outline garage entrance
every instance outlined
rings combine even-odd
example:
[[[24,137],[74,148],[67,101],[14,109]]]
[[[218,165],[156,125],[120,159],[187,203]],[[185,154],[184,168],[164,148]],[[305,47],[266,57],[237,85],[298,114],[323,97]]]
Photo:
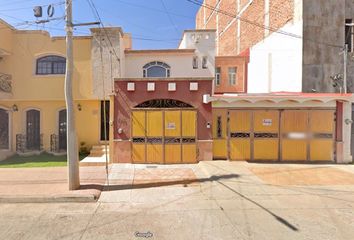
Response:
[[[132,159],[133,163],[171,164],[184,163],[196,163],[197,161],[196,130],[197,118],[197,112],[193,109],[173,109],[134,109],[131,116],[132,128]]]
[[[214,159],[246,160],[261,161],[334,161],[335,137],[335,110],[246,110],[216,109],[213,113],[213,150]]]

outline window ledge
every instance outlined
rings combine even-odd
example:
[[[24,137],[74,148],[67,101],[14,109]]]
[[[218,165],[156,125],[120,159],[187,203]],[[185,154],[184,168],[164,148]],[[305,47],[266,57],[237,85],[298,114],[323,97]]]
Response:
[[[33,76],[41,78],[57,77],[65,77],[65,74],[45,74],[47,75],[41,74],[34,74]]]

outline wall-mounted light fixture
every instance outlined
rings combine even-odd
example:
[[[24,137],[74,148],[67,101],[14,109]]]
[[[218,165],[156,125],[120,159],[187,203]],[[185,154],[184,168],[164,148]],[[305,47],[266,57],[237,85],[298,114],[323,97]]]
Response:
[[[82,111],[82,106],[79,102],[77,105],[78,111]]]
[[[351,119],[345,119],[345,123],[348,125],[353,124],[353,120]]]
[[[17,112],[18,110],[18,106],[15,104],[13,104],[12,108],[13,112]]]

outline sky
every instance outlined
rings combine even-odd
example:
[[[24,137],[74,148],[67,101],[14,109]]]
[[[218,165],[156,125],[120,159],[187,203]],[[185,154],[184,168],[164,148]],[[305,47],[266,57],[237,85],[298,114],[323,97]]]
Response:
[[[92,0],[96,7],[102,20],[103,24],[107,27],[117,26],[122,27],[124,32],[131,33],[133,38],[133,49],[160,49],[177,48],[179,41],[182,36],[183,30],[195,28],[195,16],[199,7],[185,0]],[[64,0],[0,0],[0,18],[19,29],[37,29],[46,30],[50,32],[52,36],[61,36],[65,35],[64,26],[65,24],[64,19],[55,20],[45,24],[34,24],[33,22],[37,20],[33,15],[33,6],[44,6],[43,11],[45,17],[47,13],[47,5],[54,4],[55,12],[53,18],[58,18],[64,16],[65,9]],[[73,0],[73,15],[74,23],[81,23],[98,21],[93,12],[87,0]],[[75,35],[89,35],[89,27],[77,27],[75,30]],[[29,25],[26,21],[30,21]],[[41,18],[46,19],[46,17]]]

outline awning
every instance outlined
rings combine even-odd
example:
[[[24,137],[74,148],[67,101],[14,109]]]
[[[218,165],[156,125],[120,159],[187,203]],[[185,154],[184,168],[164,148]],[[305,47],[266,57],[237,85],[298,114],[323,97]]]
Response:
[[[279,103],[284,102],[289,102],[301,103],[317,101],[317,102],[326,103],[334,101],[354,102],[354,95],[350,93],[346,94],[334,93],[302,93],[280,92],[275,93],[257,94],[218,94],[210,96],[211,95],[205,95],[203,99],[203,103],[209,103],[214,102],[221,101],[229,103],[246,102],[250,103],[265,102]]]

